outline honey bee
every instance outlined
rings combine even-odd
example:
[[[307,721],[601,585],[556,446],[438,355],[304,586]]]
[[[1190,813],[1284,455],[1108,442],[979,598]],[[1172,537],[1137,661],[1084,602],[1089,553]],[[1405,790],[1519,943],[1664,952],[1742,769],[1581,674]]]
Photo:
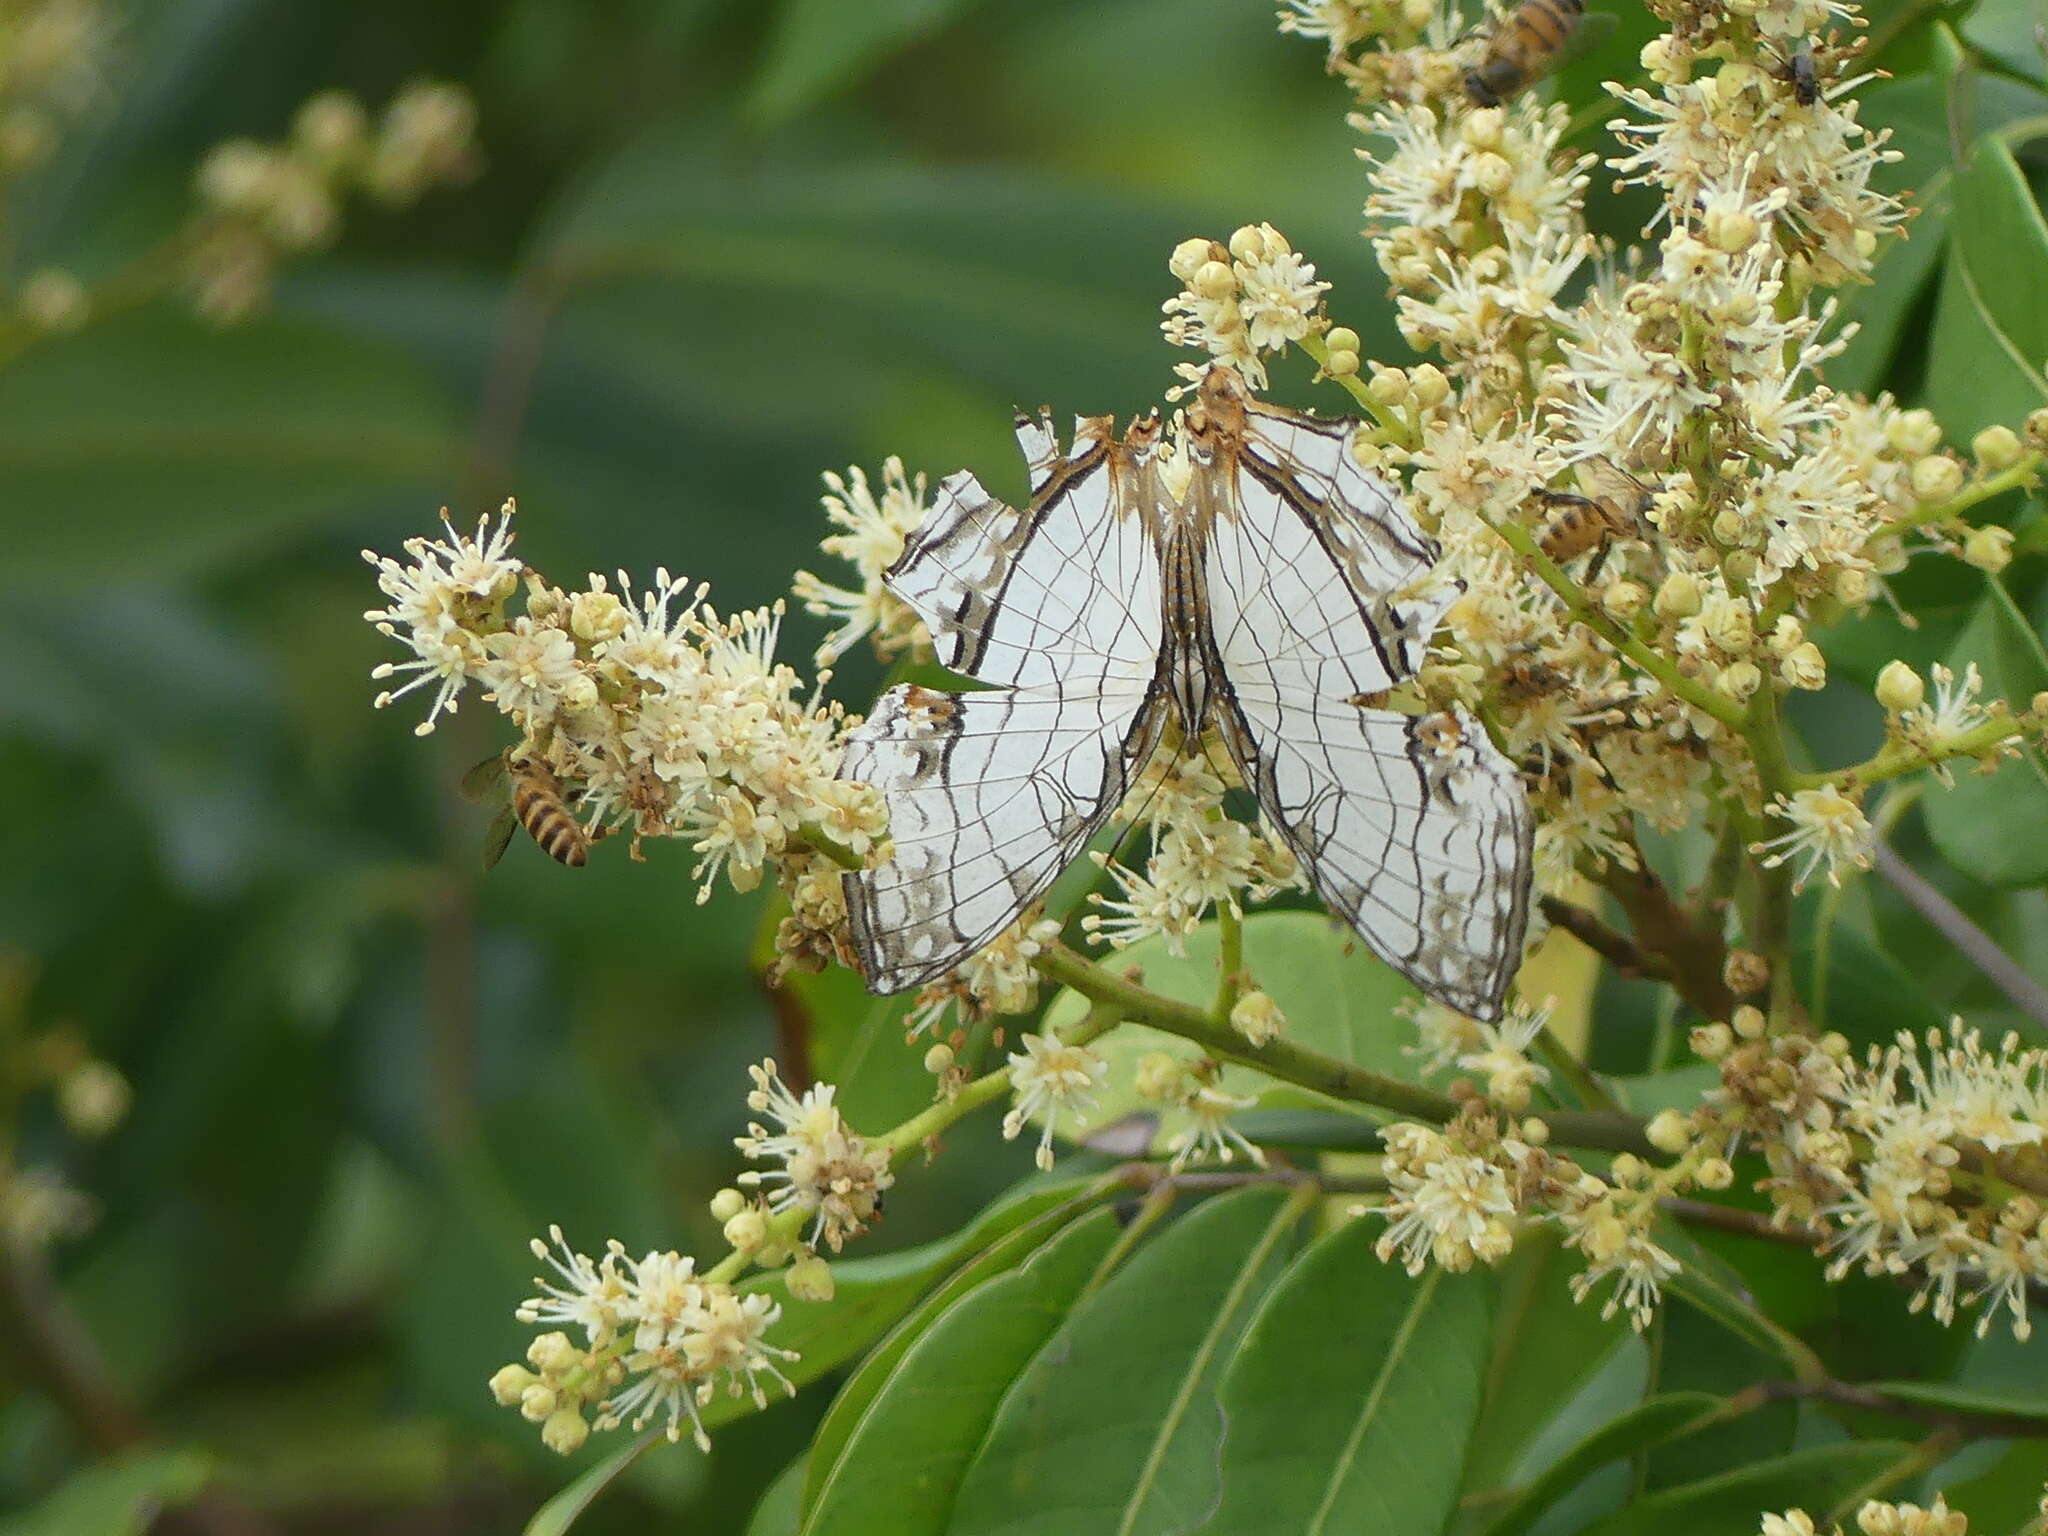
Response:
[[[552,858],[568,867],[582,867],[587,861],[590,839],[570,808],[559,779],[543,765],[524,758],[508,763],[513,814],[539,847]]]
[[[1604,458],[1583,460],[1578,468],[1581,486],[1591,494],[1575,494],[1539,488],[1533,495],[1548,511],[1537,533],[1537,545],[1552,560],[1562,564],[1597,548],[1602,561],[1611,538],[1637,536],[1653,496],[1648,487]]]
[[[1474,106],[1494,107],[1516,94],[1557,63],[1584,18],[1584,0],[1523,0],[1499,22],[1478,64],[1464,74],[1464,86]]]

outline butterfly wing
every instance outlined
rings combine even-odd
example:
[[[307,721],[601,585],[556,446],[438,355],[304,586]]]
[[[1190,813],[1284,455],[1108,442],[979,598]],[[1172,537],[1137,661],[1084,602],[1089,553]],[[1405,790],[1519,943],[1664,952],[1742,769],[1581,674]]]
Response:
[[[1034,499],[1025,513],[1010,509],[964,474],[948,479],[887,580],[929,627],[942,663],[993,687],[955,696],[913,686],[892,689],[848,739],[839,774],[878,786],[889,808],[893,856],[879,867],[846,876],[850,931],[871,989],[893,993],[943,976],[1004,931],[1041,895],[1107,819],[1156,742],[1161,613],[1159,559],[1153,528],[1125,496],[1127,460],[1102,419],[1081,422],[1067,454],[1043,420],[1019,422],[1019,438],[1032,468]]]
[[[1203,563],[1209,623],[1207,659],[1227,745],[1263,809],[1292,849],[1319,895],[1381,957],[1433,997],[1478,1018],[1496,1018],[1519,961],[1527,919],[1531,818],[1516,770],[1475,727],[1455,716],[1410,717],[1349,702],[1387,687],[1416,670],[1435,624],[1456,593],[1426,580],[1437,553],[1386,485],[1359,468],[1348,452],[1348,427],[1247,403],[1243,430],[1219,443],[1207,489]]]

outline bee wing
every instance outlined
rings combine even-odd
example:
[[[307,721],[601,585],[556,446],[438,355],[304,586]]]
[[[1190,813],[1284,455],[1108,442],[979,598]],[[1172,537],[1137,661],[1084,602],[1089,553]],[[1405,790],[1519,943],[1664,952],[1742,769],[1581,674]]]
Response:
[[[465,800],[480,804],[500,794],[508,772],[507,756],[500,751],[476,764],[464,773],[459,782],[460,792]]]
[[[1637,510],[1647,499],[1650,489],[1632,474],[1605,457],[1595,456],[1579,461],[1576,468],[1578,482],[1587,495],[1615,511],[1626,515],[1632,524],[1637,518]]]
[[[482,867],[485,872],[491,871],[503,856],[519,826],[516,814],[508,804],[493,819],[486,830],[481,851]]]

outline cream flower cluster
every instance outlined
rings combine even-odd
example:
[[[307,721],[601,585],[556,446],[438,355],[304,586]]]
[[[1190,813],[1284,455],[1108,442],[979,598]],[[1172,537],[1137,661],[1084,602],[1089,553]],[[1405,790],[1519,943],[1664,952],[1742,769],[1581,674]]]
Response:
[[[1732,1022],[1695,1030],[1694,1049],[1721,1068],[1722,1087],[1681,1126],[1671,1126],[1674,1146],[1757,1149],[1770,1168],[1763,1184],[1781,1224],[1813,1233],[1836,1279],[1852,1270],[1908,1278],[1916,1286],[1911,1305],[1951,1324],[1961,1306],[1978,1306],[1977,1332],[1986,1333],[2002,1309],[2019,1339],[2029,1336],[2028,1289],[2048,1281],[2048,1051],[2024,1047],[2010,1034],[1993,1050],[1959,1021],[1920,1040],[1908,1034],[1859,1062],[1842,1036],[1769,1035],[1757,1009],[1741,1008]]]
[[[804,1241],[813,1247],[822,1242],[837,1253],[849,1238],[859,1235],[879,1215],[883,1192],[894,1183],[888,1151],[868,1142],[848,1125],[835,1104],[836,1088],[830,1083],[813,1084],[800,1098],[789,1090],[772,1059],[748,1070],[755,1086],[746,1099],[748,1109],[775,1122],[773,1130],[756,1122],[734,1144],[747,1158],[776,1166],[742,1172],[737,1182],[744,1188],[766,1187],[769,1213],[798,1212],[810,1222]]]
[[[828,521],[839,530],[820,541],[823,552],[853,565],[858,586],[837,586],[807,571],[797,572],[793,592],[808,614],[837,620],[837,626],[815,651],[820,666],[833,662],[864,637],[871,638],[876,653],[885,660],[904,654],[929,660],[930,640],[914,611],[885,587],[883,577],[901,555],[907,538],[928,513],[925,476],[909,477],[900,458],[890,457],[884,464],[879,498],[862,468],[854,466],[843,476],[829,472],[824,476],[827,492],[822,500]]]
[[[814,969],[839,952],[845,912],[837,867],[806,848],[803,838],[816,833],[860,854],[876,846],[886,824],[880,798],[866,786],[833,778],[847,717],[804,690],[795,671],[774,661],[780,607],[721,617],[703,603],[704,590],[660,571],[651,587],[637,593],[622,574],[616,591],[599,575],[575,593],[553,586],[511,554],[513,506],[509,501],[497,519],[483,518],[472,536],[445,524],[446,538],[410,540],[402,560],[365,551],[387,603],[365,617],[415,658],[378,667],[375,677],[409,679],[378,697],[380,707],[416,690],[433,689],[422,734],[473,684],[521,733],[510,757],[550,773],[593,836],[616,827],[640,838],[683,837],[699,854],[700,901],[722,872],[738,890],[753,889],[771,863],[778,867],[794,911],[781,940],[784,961]],[[510,611],[523,590],[523,613]]]
[[[1627,1153],[1616,1156],[1604,1176],[1547,1149],[1548,1127],[1539,1119],[1506,1123],[1475,1098],[1445,1127],[1396,1123],[1383,1132],[1388,1198],[1378,1211],[1389,1223],[1375,1247],[1380,1258],[1418,1275],[1430,1264],[1455,1273],[1506,1259],[1524,1225],[1552,1223],[1584,1262],[1570,1284],[1576,1301],[1605,1288],[1602,1316],[1625,1312],[1635,1329],[1647,1328],[1661,1299],[1661,1287],[1681,1266],[1653,1235],[1660,1200],[1696,1188],[1724,1188],[1732,1176],[1725,1162],[1700,1154],[1660,1167]]]
[[[1944,1496],[1937,1494],[1932,1504],[1924,1508],[1913,1503],[1867,1500],[1858,1507],[1855,1528],[1865,1536],[1967,1536],[1970,1521],[1962,1511],[1949,1509]],[[1760,1536],[1816,1536],[1817,1528],[1812,1518],[1799,1508],[1781,1514],[1766,1514],[1761,1518]],[[1839,1536],[1840,1526],[1830,1528]]]
[[[339,231],[346,198],[360,194],[392,207],[407,207],[436,186],[467,178],[476,164],[474,104],[462,88],[423,80],[404,87],[375,119],[356,98],[342,91],[325,91],[303,103],[283,144],[237,139],[218,144],[202,161],[195,176],[199,207],[185,241],[186,278],[196,307],[211,319],[233,322],[263,304],[282,258],[329,244]]]
[[[1262,389],[1268,380],[1262,358],[1325,328],[1321,298],[1331,285],[1316,278],[1316,271],[1271,224],[1247,225],[1234,232],[1227,246],[1201,237],[1185,241],[1173,251],[1168,267],[1184,288],[1164,305],[1163,333],[1171,345],[1200,348],[1212,360],[1234,368],[1252,389]],[[1207,373],[1207,363],[1181,363],[1174,371],[1192,386]]]
[[[732,1286],[697,1275],[692,1258],[670,1251],[634,1258],[615,1240],[596,1261],[570,1248],[559,1226],[546,1243],[536,1238],[531,1247],[550,1272],[535,1278],[536,1294],[516,1310],[521,1323],[555,1326],[532,1341],[524,1364],[507,1364],[489,1379],[494,1398],[540,1427],[543,1444],[563,1455],[579,1449],[590,1432],[629,1424],[636,1431],[664,1419],[669,1440],[680,1440],[686,1421],[699,1448],[710,1448],[699,1410],[722,1390],[766,1404],[764,1379],[794,1393],[780,1366],[798,1356],[765,1341],[764,1334],[780,1318],[781,1306],[765,1294],[740,1294]]]

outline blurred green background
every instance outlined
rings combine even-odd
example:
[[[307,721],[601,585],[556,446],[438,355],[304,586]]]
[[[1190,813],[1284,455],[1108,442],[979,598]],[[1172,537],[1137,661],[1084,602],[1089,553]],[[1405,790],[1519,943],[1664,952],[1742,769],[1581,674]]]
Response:
[[[560,1221],[577,1244],[718,1250],[704,1199],[733,1174],[746,1063],[788,1045],[791,1028],[748,966],[759,903],[694,904],[685,849],[560,869],[522,839],[488,880],[477,867],[485,813],[453,794],[463,768],[504,744],[478,704],[421,744],[412,702],[373,714],[369,669],[396,654],[359,619],[376,595],[358,555],[519,496],[523,553],[555,578],[660,564],[709,580],[722,607],[772,601],[816,554],[818,472],[895,453],[935,477],[965,463],[1013,493],[1012,405],[1127,414],[1158,399],[1174,361],[1155,328],[1174,242],[1265,218],[1314,259],[1370,353],[1400,360],[1359,216],[1365,182],[1319,47],[1277,36],[1269,4],[1172,0],[789,0],[770,6],[697,0],[133,1],[108,49],[97,98],[46,171],[9,189],[8,268],[115,272],[185,216],[195,161],[224,137],[282,137],[299,101],[334,86],[376,103],[423,74],[467,85],[479,104],[480,175],[400,215],[356,207],[334,248],[289,270],[268,313],[223,330],[164,300],[39,344],[0,369],[0,941],[7,1029],[76,1034],[134,1085],[126,1124],[88,1144],[31,1095],[15,1127],[21,1164],[56,1167],[100,1203],[95,1225],[9,1286],[0,1397],[0,1507],[25,1508],[119,1447],[200,1448],[225,1498],[195,1529],[510,1531],[571,1474],[483,1384],[525,1345],[526,1238]],[[723,1431],[710,1464],[689,1448],[645,1459],[584,1528],[735,1531],[826,1402],[817,1392]],[[1916,241],[1850,304],[1870,323],[1842,382],[1921,387],[1947,213],[1936,198]],[[1903,125],[1907,184],[1941,174],[1956,133],[1929,11],[1896,10],[1871,118]],[[984,1123],[893,1197],[875,1249],[943,1232],[1026,1168]],[[1938,659],[1977,610],[1975,576],[1942,574],[1918,635],[1879,615],[1835,652],[1851,682],[1895,654]],[[2005,121],[2043,110],[2017,21],[1971,109]],[[2038,889],[1988,902],[1947,883],[2023,955],[2048,945]],[[857,1124],[901,1117],[924,1084],[913,1054],[850,1107]],[[1929,996],[1995,1001],[1936,946],[1920,971]],[[1630,14],[1569,92],[1630,60],[1649,19]],[[1958,433],[2026,410],[1975,381]],[[1874,717],[1823,698],[1817,728],[1853,737]],[[76,1323],[73,1381],[52,1374],[50,1328]],[[1627,238],[1639,211],[1597,185],[1602,226]],[[858,708],[878,674],[854,657],[834,685]],[[800,663],[824,626],[795,616],[783,652]],[[1285,366],[1275,393],[1309,401],[1305,366]]]

